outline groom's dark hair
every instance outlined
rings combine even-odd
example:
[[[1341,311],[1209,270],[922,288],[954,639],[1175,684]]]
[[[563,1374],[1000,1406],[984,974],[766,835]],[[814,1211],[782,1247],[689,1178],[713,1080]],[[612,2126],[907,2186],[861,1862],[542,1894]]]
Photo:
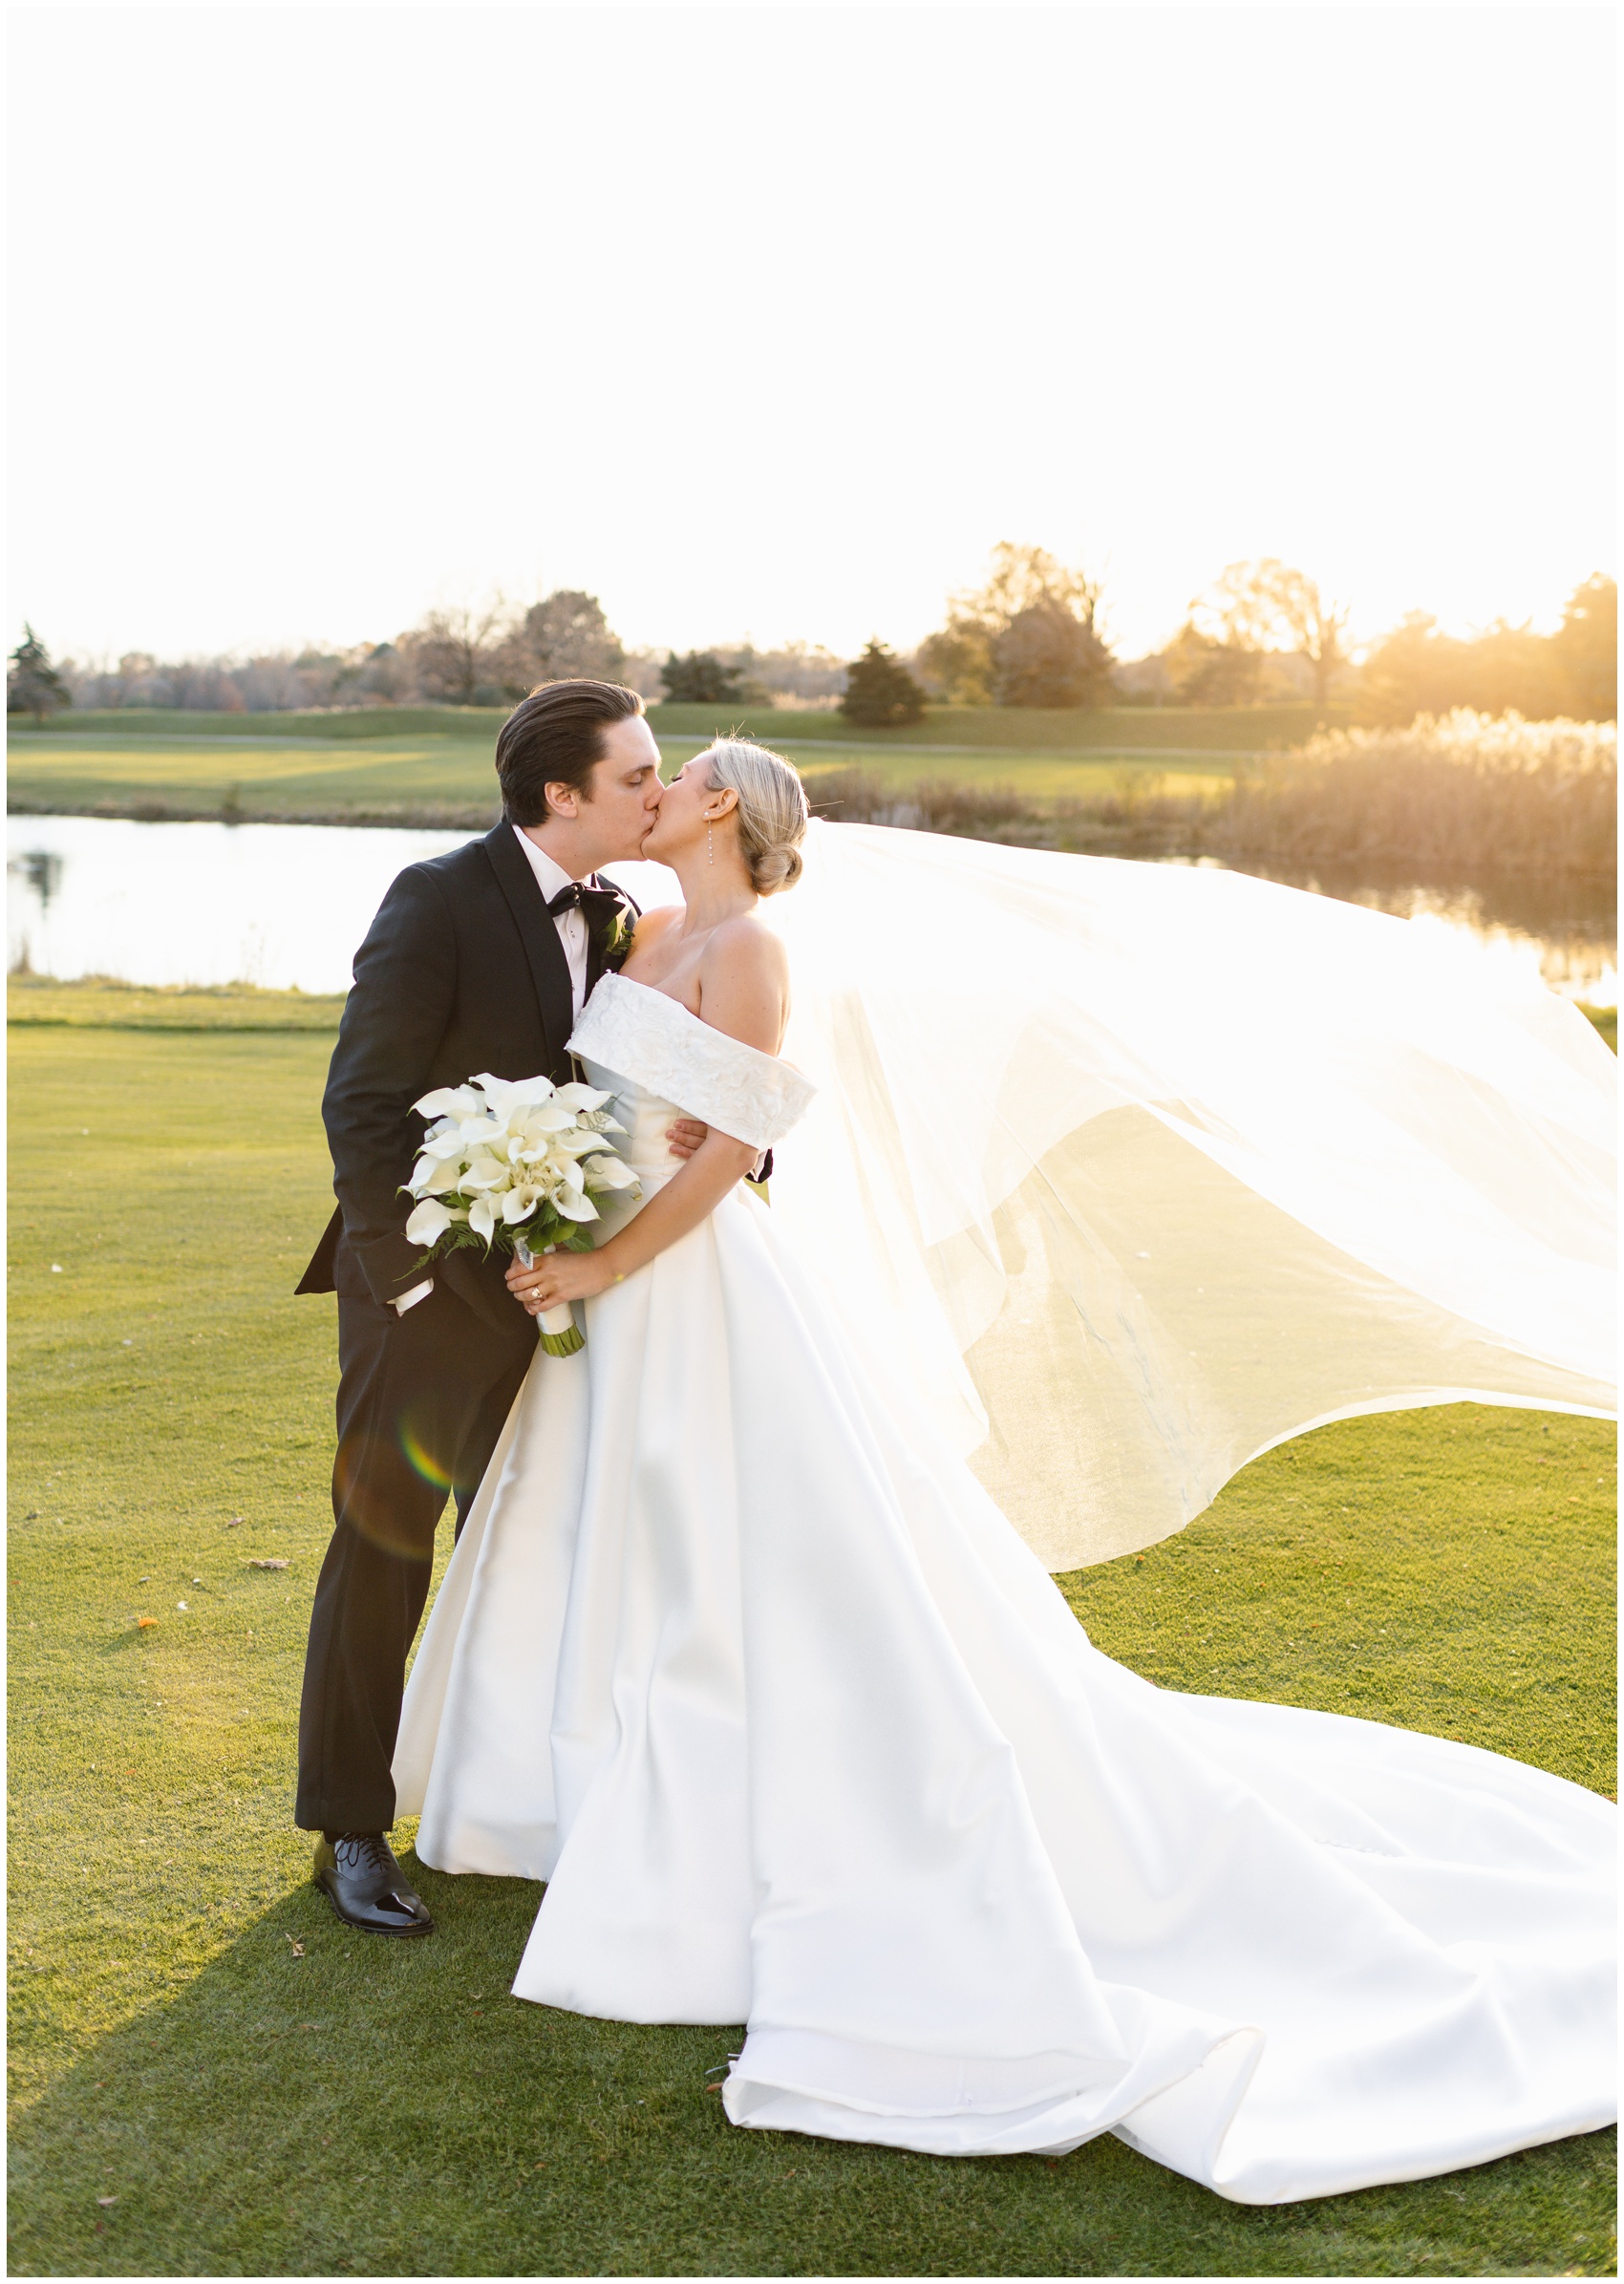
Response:
[[[504,818],[518,826],[543,823],[548,813],[545,787],[551,782],[572,786],[583,799],[589,799],[589,776],[602,755],[602,732],[613,723],[644,714],[644,700],[636,691],[608,682],[588,679],[566,679],[541,685],[517,706],[498,734],[495,763],[502,789]]]

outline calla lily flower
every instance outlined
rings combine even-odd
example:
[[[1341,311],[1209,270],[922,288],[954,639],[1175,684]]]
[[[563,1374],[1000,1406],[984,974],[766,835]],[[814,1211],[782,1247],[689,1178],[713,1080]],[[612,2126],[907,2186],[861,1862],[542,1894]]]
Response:
[[[438,1199],[425,1201],[417,1205],[407,1222],[405,1233],[409,1242],[426,1247],[434,1245],[452,1225],[454,1216]]]
[[[542,1075],[516,1081],[505,1080],[488,1073],[480,1075],[469,1082],[470,1086],[481,1090],[486,1099],[494,1104],[505,1105],[508,1101],[520,1099],[531,1101],[550,1099],[557,1091],[549,1078]]]
[[[459,1087],[438,1089],[425,1096],[412,1107],[424,1118],[451,1117],[459,1119],[476,1113],[480,1107],[479,1099],[473,1088],[465,1084]]]
[[[638,1186],[636,1173],[617,1157],[601,1155],[587,1160],[582,1170],[593,1187],[611,1190],[619,1190]]]
[[[576,1082],[556,1089],[544,1076],[509,1083],[487,1074],[459,1087],[436,1090],[416,1107],[434,1121],[424,1136],[408,1187],[416,1203],[407,1226],[408,1238],[434,1252],[447,1233],[461,1225],[491,1248],[498,1231],[524,1227],[537,1249],[562,1240],[568,1227],[601,1219],[594,1196],[638,1190],[637,1179],[604,1138],[626,1130],[605,1108],[612,1095]]]

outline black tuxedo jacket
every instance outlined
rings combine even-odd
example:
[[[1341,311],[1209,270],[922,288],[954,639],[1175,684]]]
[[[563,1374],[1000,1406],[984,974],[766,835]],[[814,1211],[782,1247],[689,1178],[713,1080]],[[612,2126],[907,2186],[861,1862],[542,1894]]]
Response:
[[[405,868],[393,883],[358,952],[322,1104],[339,1205],[296,1291],[354,1292],[387,1304],[422,1278],[421,1250],[403,1234],[412,1201],[403,1194],[428,1121],[411,1106],[427,1092],[486,1072],[513,1080],[544,1073],[562,1084],[574,1076],[566,1045],[574,1023],[567,961],[539,884],[511,825],[503,822],[481,841]],[[484,1319],[509,1329],[514,1304],[504,1286],[504,1262],[465,1249],[437,1261],[433,1272]],[[615,923],[634,919],[637,907],[615,889],[620,906],[612,921],[589,926],[588,989],[625,950],[626,929],[615,940]]]

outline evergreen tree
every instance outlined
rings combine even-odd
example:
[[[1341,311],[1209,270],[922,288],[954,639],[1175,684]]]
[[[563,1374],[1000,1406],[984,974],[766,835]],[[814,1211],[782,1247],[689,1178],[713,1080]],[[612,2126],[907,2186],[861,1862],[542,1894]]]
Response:
[[[915,723],[923,717],[926,693],[886,645],[875,638],[869,641],[862,657],[848,668],[846,688],[839,710],[853,724],[867,727],[890,727]]]
[[[747,703],[751,694],[740,668],[725,666],[715,652],[707,651],[684,654],[669,653],[661,673],[667,702],[700,704]]]
[[[8,713],[32,713],[41,724],[50,713],[72,705],[72,695],[61,676],[52,663],[48,651],[30,625],[25,622],[23,642],[10,654],[8,677]]]

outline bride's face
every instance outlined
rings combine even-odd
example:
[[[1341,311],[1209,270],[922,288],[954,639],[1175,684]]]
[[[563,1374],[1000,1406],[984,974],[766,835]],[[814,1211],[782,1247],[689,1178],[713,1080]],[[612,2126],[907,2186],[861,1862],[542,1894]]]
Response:
[[[710,813],[726,804],[710,784],[710,764],[702,756],[689,760],[662,792],[652,823],[640,851],[644,858],[672,864],[705,839]]]

